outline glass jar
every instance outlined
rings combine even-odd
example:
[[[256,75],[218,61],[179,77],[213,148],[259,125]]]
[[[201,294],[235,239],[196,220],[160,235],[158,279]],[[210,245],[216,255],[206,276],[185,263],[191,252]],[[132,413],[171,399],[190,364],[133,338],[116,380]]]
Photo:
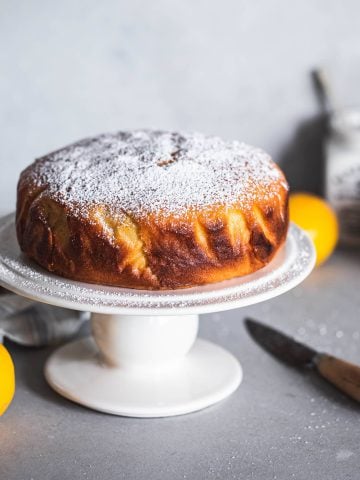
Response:
[[[352,246],[360,246],[360,110],[354,109],[346,109],[332,113],[330,119],[330,128],[325,147],[325,196],[336,212],[338,217],[340,228],[340,240],[342,244]]]

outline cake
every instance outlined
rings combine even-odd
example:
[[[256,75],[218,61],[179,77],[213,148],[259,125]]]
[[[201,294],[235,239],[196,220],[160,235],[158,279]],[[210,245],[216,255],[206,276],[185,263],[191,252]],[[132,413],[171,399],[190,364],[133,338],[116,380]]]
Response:
[[[214,136],[147,130],[136,130],[101,135],[82,140],[38,159],[23,171],[19,179],[16,216],[17,238],[22,251],[45,269],[72,280],[137,289],[176,289],[216,282],[252,273],[268,264],[285,241],[288,225],[288,185],[281,170],[263,150],[235,141],[226,141]]]

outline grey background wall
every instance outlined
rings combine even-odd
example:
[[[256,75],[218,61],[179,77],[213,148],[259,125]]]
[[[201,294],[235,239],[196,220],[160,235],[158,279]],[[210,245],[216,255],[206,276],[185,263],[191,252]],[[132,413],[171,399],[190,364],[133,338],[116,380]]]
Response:
[[[0,0],[0,137],[1,142],[0,197],[0,214],[14,209],[16,181],[20,170],[36,157],[81,137],[110,130],[138,127],[152,127],[201,131],[218,134],[230,139],[236,138],[263,147],[286,166],[294,186],[301,187],[300,174],[305,172],[312,189],[318,189],[318,177],[310,172],[317,161],[317,145],[314,150],[302,137],[304,132],[313,141],[319,126],[316,119],[318,108],[308,76],[310,69],[319,64],[327,67],[340,103],[360,105],[360,3],[356,0],[307,0],[301,1],[275,0],[113,0],[97,1]]]

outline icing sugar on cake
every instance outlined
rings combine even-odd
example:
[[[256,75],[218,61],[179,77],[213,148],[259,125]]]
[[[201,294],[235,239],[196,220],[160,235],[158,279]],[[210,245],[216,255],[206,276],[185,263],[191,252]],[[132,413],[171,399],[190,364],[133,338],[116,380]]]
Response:
[[[276,168],[269,155],[259,149],[237,141],[227,142],[217,137],[194,133],[189,134],[146,130],[137,130],[102,135],[80,141],[37,160],[31,171],[32,182],[38,187],[42,187],[53,198],[71,205],[74,211],[84,215],[90,205],[104,205],[125,210],[136,217],[159,211],[176,215],[190,209],[197,209],[215,205],[230,205],[240,201],[245,208],[253,199],[254,187],[260,185],[264,196],[270,197],[277,194],[271,188],[274,183],[283,177],[281,172]]]

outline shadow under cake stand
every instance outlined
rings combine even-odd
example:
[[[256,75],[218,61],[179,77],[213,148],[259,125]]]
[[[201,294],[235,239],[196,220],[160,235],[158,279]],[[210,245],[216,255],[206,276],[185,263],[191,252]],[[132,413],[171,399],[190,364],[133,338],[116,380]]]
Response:
[[[51,355],[45,366],[45,376],[51,387],[66,398],[93,409],[113,414],[137,417],[161,417],[183,414],[202,409],[225,398],[235,391],[242,379],[242,369],[237,359],[226,350],[210,342],[197,338],[199,314],[222,311],[251,305],[277,296],[298,285],[311,271],[315,262],[314,246],[308,236],[295,225],[290,225],[286,243],[270,264],[261,270],[250,275],[204,286],[174,291],[145,291],[94,285],[67,280],[47,272],[22,255],[17,244],[13,214],[2,219],[0,227],[0,284],[20,295],[45,303],[62,307],[91,312],[92,336],[66,344]]]

